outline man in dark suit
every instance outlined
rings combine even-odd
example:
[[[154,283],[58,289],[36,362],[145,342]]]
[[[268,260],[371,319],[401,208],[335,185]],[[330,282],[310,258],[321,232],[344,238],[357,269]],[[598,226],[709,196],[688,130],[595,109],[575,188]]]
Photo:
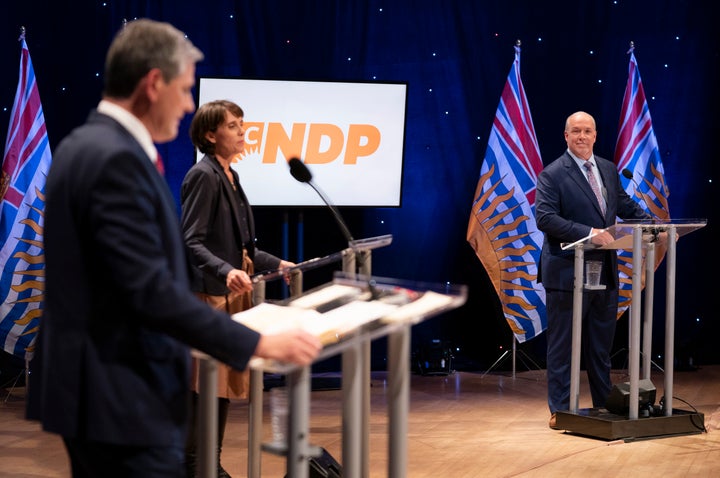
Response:
[[[615,239],[605,228],[614,225],[617,217],[624,219],[648,219],[642,208],[627,195],[621,185],[616,168],[612,162],[594,155],[593,148],[597,135],[594,117],[584,112],[576,112],[567,118],[564,133],[568,148],[564,154],[544,168],[538,177],[536,200],[536,224],[545,236],[539,266],[540,279],[546,291],[548,404],[551,414],[549,426],[556,429],[555,413],[559,410],[569,410],[574,270],[574,250],[561,250],[561,243],[571,243],[595,233],[590,242],[597,245],[607,244]],[[618,304],[618,284],[617,255],[615,250],[599,250],[585,252],[586,260],[602,261],[601,283],[607,287],[603,290],[584,291],[582,305],[582,355],[588,375],[593,407],[603,407],[612,387],[610,376],[610,352],[615,332]]]
[[[188,419],[190,347],[200,350],[235,368],[244,369],[252,355],[307,365],[320,351],[319,340],[298,330],[280,335],[261,335],[200,302],[190,291],[187,256],[173,198],[158,168],[156,145],[176,138],[180,120],[195,107],[192,95],[196,62],[202,59],[202,53],[170,24],[141,19],[129,23],[115,38],[107,53],[103,99],[84,125],[74,130],[56,149],[47,181],[44,239],[46,259],[46,294],[36,353],[30,365],[28,418],[41,420],[44,430],[61,434],[68,452],[74,477],[175,477],[184,475],[183,461]]]

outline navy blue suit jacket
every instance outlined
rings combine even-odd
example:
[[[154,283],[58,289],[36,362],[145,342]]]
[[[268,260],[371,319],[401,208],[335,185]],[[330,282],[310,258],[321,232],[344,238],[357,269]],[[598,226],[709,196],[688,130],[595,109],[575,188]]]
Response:
[[[45,220],[46,292],[44,315],[41,319],[36,354],[32,361],[28,401],[28,418],[41,420],[45,430],[69,437],[119,444],[143,446],[184,446],[189,408],[190,347],[201,350],[238,369],[244,369],[259,339],[259,335],[202,303],[190,292],[187,256],[173,198],[164,180],[139,144],[117,121],[94,111],[84,125],[74,130],[56,149],[47,181]]]
[[[574,281],[574,250],[563,251],[560,244],[575,242],[588,235],[592,228],[602,229],[614,225],[617,217],[625,220],[650,218],[642,209],[622,188],[616,167],[611,161],[595,156],[595,160],[604,185],[603,195],[606,199],[607,206],[604,216],[586,177],[567,151],[543,169],[538,177],[535,209],[537,227],[545,236],[539,266],[540,280],[546,289],[572,290]],[[617,288],[617,255],[615,250],[586,251],[586,258],[604,261],[602,282],[610,289]]]

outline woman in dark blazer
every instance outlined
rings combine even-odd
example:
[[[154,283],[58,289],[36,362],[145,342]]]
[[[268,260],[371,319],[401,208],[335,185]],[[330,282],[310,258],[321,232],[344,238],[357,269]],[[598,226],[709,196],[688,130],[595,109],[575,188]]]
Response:
[[[200,299],[214,307],[232,314],[250,308],[252,304],[252,284],[250,276],[253,272],[293,266],[291,262],[285,261],[256,247],[253,212],[247,198],[243,191],[237,174],[231,167],[232,160],[244,150],[244,112],[237,104],[224,100],[217,100],[202,105],[196,113],[190,127],[190,135],[194,145],[205,156],[188,171],[181,186],[182,224],[185,241],[190,251],[194,271],[192,289]],[[248,398],[248,374],[219,364],[218,371],[218,477],[229,477],[219,461],[230,399]],[[189,476],[193,476],[195,460],[195,433],[191,430],[186,453]],[[191,385],[194,392],[194,403],[197,404],[198,378],[198,364],[194,363]]]

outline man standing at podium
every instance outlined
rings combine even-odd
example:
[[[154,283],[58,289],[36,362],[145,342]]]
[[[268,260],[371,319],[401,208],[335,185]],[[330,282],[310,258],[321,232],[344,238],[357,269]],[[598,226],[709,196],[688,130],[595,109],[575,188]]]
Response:
[[[615,240],[605,228],[612,226],[618,217],[622,219],[649,219],[648,215],[622,188],[614,163],[594,155],[593,150],[597,135],[595,119],[587,113],[580,111],[569,116],[566,121],[564,135],[568,147],[564,154],[548,165],[538,176],[536,203],[536,224],[545,235],[539,266],[540,279],[546,291],[548,404],[551,414],[549,426],[556,430],[556,412],[568,410],[570,397],[570,366],[572,350],[573,287],[574,283],[574,250],[562,251],[561,243],[572,243],[594,234],[590,242],[601,246]],[[618,305],[618,284],[617,255],[614,249],[606,250],[586,251],[585,258],[602,262],[601,282],[606,288],[599,290],[584,290],[582,304],[582,356],[588,376],[593,407],[603,407],[612,387],[610,376],[610,356],[616,325]]]
[[[41,421],[44,430],[61,435],[74,477],[131,477],[172,478],[185,475],[183,463],[189,411],[190,348],[197,349],[235,368],[244,369],[252,355],[309,365],[322,347],[317,337],[300,331],[264,336],[232,320],[228,314],[205,305],[191,293],[186,252],[174,200],[164,178],[155,145],[175,139],[181,119],[194,110],[195,64],[203,55],[180,31],[169,24],[143,19],[131,21],[114,38],[106,58],[103,99],[84,125],[75,129],[56,149],[47,181],[44,239],[46,259],[46,294],[35,354],[30,365],[27,417]]]

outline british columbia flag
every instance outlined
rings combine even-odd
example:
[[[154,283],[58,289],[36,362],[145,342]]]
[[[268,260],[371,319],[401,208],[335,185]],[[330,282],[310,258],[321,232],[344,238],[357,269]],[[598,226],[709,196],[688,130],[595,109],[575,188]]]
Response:
[[[21,48],[19,79],[15,99],[10,117],[0,179],[0,264],[2,271],[0,278],[0,342],[6,352],[29,360],[32,356],[44,295],[44,274],[45,270],[43,241],[44,193],[46,178],[51,162],[51,155],[44,117],[34,71],[23,31],[20,38]]]
[[[546,329],[545,292],[538,280],[537,265],[544,236],[536,227],[534,209],[537,177],[543,167],[529,107],[520,75],[520,42],[515,47],[515,58],[506,81],[492,127],[473,202],[467,233],[467,239],[486,270],[502,305],[505,318],[518,342],[523,342],[540,334]]]
[[[620,179],[626,192],[637,200],[641,207],[654,218],[665,220],[670,218],[668,202],[668,192],[664,175],[664,170],[656,137],[653,130],[651,117],[633,48],[631,45],[630,51],[629,72],[619,122],[619,130],[614,157],[618,171],[629,170],[632,174],[632,180],[620,173]],[[632,302],[632,276],[633,260],[631,251],[618,250],[618,263],[620,282],[618,319]],[[655,259],[655,268],[659,265],[665,255],[665,247],[656,246]]]

